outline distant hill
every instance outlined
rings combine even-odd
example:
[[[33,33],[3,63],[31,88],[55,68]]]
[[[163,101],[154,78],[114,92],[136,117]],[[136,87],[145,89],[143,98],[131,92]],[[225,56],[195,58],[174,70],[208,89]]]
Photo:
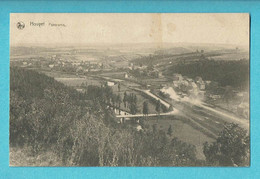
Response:
[[[192,50],[182,47],[176,47],[174,48],[168,48],[155,51],[154,54],[163,54],[168,55],[173,54],[171,55],[181,54],[194,52]]]
[[[49,48],[41,47],[30,47],[19,46],[15,47],[11,47],[10,50],[10,54],[11,56],[22,55],[28,55],[37,54],[42,52],[46,52],[48,49]]]

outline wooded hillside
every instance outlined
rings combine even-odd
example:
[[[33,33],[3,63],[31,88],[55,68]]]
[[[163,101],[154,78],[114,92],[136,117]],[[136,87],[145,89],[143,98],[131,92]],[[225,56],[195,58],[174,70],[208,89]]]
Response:
[[[182,142],[177,139],[170,140],[165,131],[158,130],[155,126],[141,132],[136,131],[132,126],[115,124],[112,113],[107,108],[103,100],[110,97],[106,94],[106,87],[95,87],[93,91],[88,90],[88,94],[82,94],[73,89],[67,87],[51,78],[33,71],[17,68],[11,68],[10,85],[10,148],[18,147],[22,148],[26,147],[30,149],[27,153],[31,153],[35,158],[43,152],[51,150],[62,162],[57,165],[97,166],[182,166],[194,165],[198,162],[196,158],[196,150],[194,146]],[[104,98],[99,98],[101,94]],[[103,93],[98,95],[95,93]]]

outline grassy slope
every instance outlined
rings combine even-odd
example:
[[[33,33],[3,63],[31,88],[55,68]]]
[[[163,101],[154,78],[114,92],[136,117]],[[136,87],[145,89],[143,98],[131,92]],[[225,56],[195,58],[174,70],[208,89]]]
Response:
[[[213,142],[214,140],[198,130],[193,128],[189,124],[177,119],[174,118],[176,117],[171,116],[167,117],[161,117],[161,121],[159,118],[158,122],[155,118],[149,118],[145,123],[151,126],[155,124],[156,124],[158,129],[162,130],[167,132],[168,129],[171,124],[173,131],[171,138],[177,137],[179,139],[183,141],[191,144],[196,146],[197,152],[197,157],[200,159],[204,159],[205,157],[203,153],[203,143],[207,141],[208,142]]]

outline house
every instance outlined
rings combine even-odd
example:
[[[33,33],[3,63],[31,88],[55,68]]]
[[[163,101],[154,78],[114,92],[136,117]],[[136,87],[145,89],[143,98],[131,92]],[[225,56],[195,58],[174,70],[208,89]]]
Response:
[[[201,83],[197,83],[198,86],[200,90],[205,90],[205,83],[202,81]]]
[[[189,78],[185,79],[190,83],[194,82],[193,81],[193,79]]]
[[[116,84],[114,82],[108,81],[107,80],[107,85],[110,86],[114,86]]]
[[[177,81],[173,81],[173,84],[174,88],[178,88],[179,87],[179,83]]]
[[[124,78],[128,78],[129,77],[127,73],[125,73],[124,76]]]
[[[206,85],[210,85],[211,81],[205,81]]]
[[[201,77],[197,77],[195,78],[196,84],[197,84],[199,89],[201,90],[205,90],[205,83],[202,79]]]
[[[131,70],[134,70],[134,64],[132,63],[130,63],[128,68]]]
[[[202,82],[203,81],[201,77],[197,76],[195,79],[196,82]]]
[[[71,64],[74,66],[78,66],[82,64],[79,62],[72,62]]]
[[[142,130],[142,126],[141,125],[137,125],[136,130],[138,131]]]
[[[173,74],[173,81],[182,81],[183,79],[182,75],[180,74]]]
[[[147,66],[145,65],[141,65],[143,66],[139,66],[136,68],[142,70],[147,69]]]
[[[84,92],[86,90],[78,88],[76,90],[79,92]]]
[[[222,97],[219,95],[213,95],[211,93],[209,97],[213,99],[213,100],[220,99]]]
[[[189,88],[189,83],[186,81],[185,81],[181,82],[181,84],[179,86],[180,90],[184,92],[187,92]]]
[[[49,68],[53,68],[54,66],[54,64],[50,64],[49,67]]]
[[[189,84],[192,88],[193,89],[197,89],[198,87],[196,83],[194,82],[189,82]]]

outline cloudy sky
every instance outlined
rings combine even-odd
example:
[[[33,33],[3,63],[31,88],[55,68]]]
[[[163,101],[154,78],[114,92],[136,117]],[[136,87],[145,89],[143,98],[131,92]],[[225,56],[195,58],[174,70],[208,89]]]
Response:
[[[118,13],[120,14],[113,13],[109,14],[97,13],[99,14],[87,13],[82,14],[80,13],[74,14],[62,13],[58,14],[48,13],[30,13],[20,14],[16,13],[10,15],[10,45],[29,44],[83,44],[94,43],[98,44],[107,43],[209,43],[232,44],[248,46],[249,42],[249,14],[244,13],[236,14],[179,14],[168,13],[164,14],[156,14]],[[22,21],[25,25],[25,28],[21,30],[16,27],[17,23]],[[63,24],[66,26],[56,26],[52,24]],[[45,23],[41,27],[37,26],[38,23]]]

